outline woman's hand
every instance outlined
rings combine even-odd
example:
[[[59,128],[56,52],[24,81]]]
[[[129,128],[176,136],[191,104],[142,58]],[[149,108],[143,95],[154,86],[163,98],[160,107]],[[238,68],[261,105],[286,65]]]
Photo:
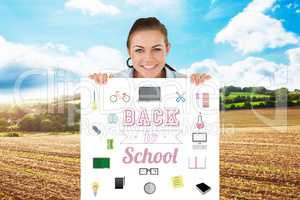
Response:
[[[95,73],[90,75],[89,74],[89,78],[93,80],[100,85],[105,85],[107,83],[108,79],[112,77],[112,76],[110,73],[109,75],[106,73]]]
[[[211,77],[210,75],[203,73],[193,73],[191,76],[191,82],[195,84],[195,85],[199,85],[204,83],[205,81],[210,79]]]

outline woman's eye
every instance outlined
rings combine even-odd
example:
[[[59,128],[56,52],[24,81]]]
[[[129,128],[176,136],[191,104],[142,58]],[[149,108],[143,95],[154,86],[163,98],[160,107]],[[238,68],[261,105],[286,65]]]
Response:
[[[153,50],[157,51],[161,51],[161,49],[160,48],[156,48]]]
[[[136,49],[135,52],[140,53],[144,50],[141,49]]]

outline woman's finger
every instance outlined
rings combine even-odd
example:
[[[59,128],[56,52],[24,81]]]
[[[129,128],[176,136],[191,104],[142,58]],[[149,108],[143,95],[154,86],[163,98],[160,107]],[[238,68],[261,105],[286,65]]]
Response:
[[[95,79],[95,73],[94,73],[90,75],[89,76],[90,79]]]
[[[100,73],[99,73],[95,75],[96,79],[96,82],[99,84],[101,84],[102,78],[101,79],[102,74]]]
[[[207,80],[211,79],[211,76],[207,74],[206,74],[204,78],[204,80]]]
[[[103,84],[106,84],[107,82],[108,76],[105,72],[105,74],[103,74]]]
[[[194,83],[195,83],[195,74],[192,74],[191,77],[191,82]]]
[[[200,74],[196,74],[196,83],[194,84],[199,85],[199,83],[201,79],[201,75]]]

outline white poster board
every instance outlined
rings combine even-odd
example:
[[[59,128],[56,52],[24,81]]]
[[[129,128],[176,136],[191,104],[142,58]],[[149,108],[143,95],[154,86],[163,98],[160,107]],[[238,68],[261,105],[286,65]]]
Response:
[[[103,200],[132,199],[144,200],[151,199],[155,200],[168,198],[175,200],[189,199],[194,200],[205,199],[212,200],[219,199],[219,86],[215,80],[210,80],[199,86],[192,84],[189,79],[181,78],[173,79],[169,78],[163,79],[129,79],[115,78],[109,80],[106,86],[100,86],[92,81],[83,78],[81,82],[81,199],[86,200],[99,199]]]

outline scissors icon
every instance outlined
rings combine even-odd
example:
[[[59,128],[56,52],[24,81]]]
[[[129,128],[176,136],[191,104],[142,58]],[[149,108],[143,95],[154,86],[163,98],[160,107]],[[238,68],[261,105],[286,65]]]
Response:
[[[185,92],[181,94],[178,92],[175,93],[178,95],[176,99],[176,102],[181,102],[179,101],[185,102],[185,98],[182,96],[186,93]]]

